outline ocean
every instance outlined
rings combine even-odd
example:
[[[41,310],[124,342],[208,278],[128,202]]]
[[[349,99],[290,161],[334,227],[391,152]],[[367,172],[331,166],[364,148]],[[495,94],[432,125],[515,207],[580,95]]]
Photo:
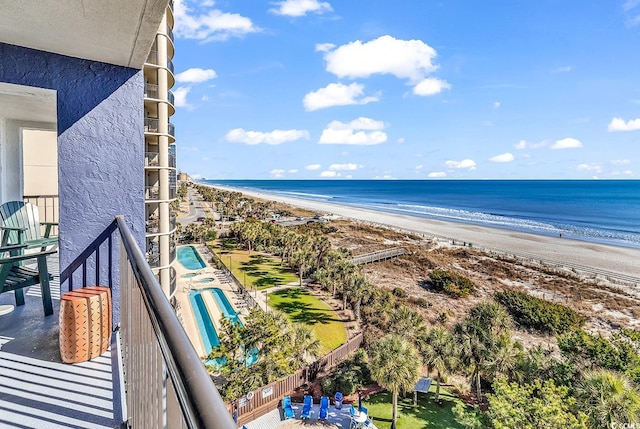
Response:
[[[201,180],[203,184],[225,186],[317,201],[323,201],[387,212],[508,229],[552,236],[559,236],[593,242],[629,247],[640,248],[640,180],[523,180],[511,181],[505,180],[467,181],[367,180]]]

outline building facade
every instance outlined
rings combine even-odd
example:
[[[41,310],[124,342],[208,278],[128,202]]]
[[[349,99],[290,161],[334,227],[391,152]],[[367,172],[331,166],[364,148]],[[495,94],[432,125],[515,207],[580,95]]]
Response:
[[[153,269],[166,295],[171,298],[175,292],[176,279],[175,270],[172,266],[176,258],[175,234],[176,226],[176,217],[171,208],[171,203],[176,200],[176,166],[175,129],[169,118],[175,113],[174,98],[171,89],[175,82],[173,60],[175,49],[172,30],[174,25],[173,2],[170,1],[156,35],[151,50],[143,68],[145,84],[144,100],[145,172],[145,191],[146,251],[148,262]]]

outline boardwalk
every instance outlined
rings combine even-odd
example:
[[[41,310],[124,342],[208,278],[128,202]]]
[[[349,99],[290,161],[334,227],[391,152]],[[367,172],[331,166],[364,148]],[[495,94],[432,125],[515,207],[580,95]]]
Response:
[[[406,253],[406,249],[399,247],[394,247],[396,248],[387,249],[366,254],[356,256],[352,258],[352,263],[356,265],[360,265],[367,264],[390,259],[400,256]]]

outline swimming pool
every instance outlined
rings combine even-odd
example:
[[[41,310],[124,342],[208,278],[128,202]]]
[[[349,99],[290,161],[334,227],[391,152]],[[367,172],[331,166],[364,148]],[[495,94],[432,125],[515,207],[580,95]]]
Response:
[[[177,253],[177,258],[180,263],[187,269],[192,270],[198,270],[206,267],[206,265],[202,259],[199,253],[195,247],[191,246],[184,246],[178,248]]]
[[[209,312],[206,307],[202,294],[205,293],[210,293],[213,297],[217,306],[225,318],[229,319],[241,325],[243,325],[238,315],[222,290],[218,288],[205,288],[207,289],[193,290],[190,293],[190,299],[193,310],[206,353],[208,354],[213,347],[220,345],[219,338]],[[247,357],[246,364],[251,365],[258,360],[257,349]],[[205,363],[216,366],[225,365],[224,361],[217,359],[208,361]]]

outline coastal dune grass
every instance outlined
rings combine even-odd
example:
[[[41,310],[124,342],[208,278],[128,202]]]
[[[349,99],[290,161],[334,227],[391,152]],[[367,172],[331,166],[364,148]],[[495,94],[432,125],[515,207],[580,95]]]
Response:
[[[305,324],[314,332],[315,336],[321,343],[320,355],[324,355],[332,350],[345,343],[347,338],[347,334],[346,329],[338,314],[326,303],[322,301],[307,291],[296,287],[285,289],[268,294],[268,302],[269,308],[275,309],[285,313],[291,322]]]
[[[420,429],[424,428],[447,429],[464,429],[464,426],[457,422],[453,413],[452,408],[462,401],[442,387],[439,394],[443,405],[436,404],[433,399],[435,395],[435,386],[432,385],[428,394],[418,393],[418,402],[417,407],[413,407],[413,392],[408,392],[406,396],[398,396],[398,412],[397,429]],[[373,395],[362,404],[368,408],[368,415],[373,418],[373,423],[380,429],[390,429],[392,419],[392,402],[391,393],[385,392]]]
[[[280,259],[276,257],[260,252],[252,251],[250,255],[247,250],[241,250],[230,244],[217,241],[213,243],[215,251],[227,268],[230,268],[235,277],[247,288],[252,288],[257,287],[258,290],[262,290],[277,286],[299,281],[298,276],[289,269],[280,265]]]

